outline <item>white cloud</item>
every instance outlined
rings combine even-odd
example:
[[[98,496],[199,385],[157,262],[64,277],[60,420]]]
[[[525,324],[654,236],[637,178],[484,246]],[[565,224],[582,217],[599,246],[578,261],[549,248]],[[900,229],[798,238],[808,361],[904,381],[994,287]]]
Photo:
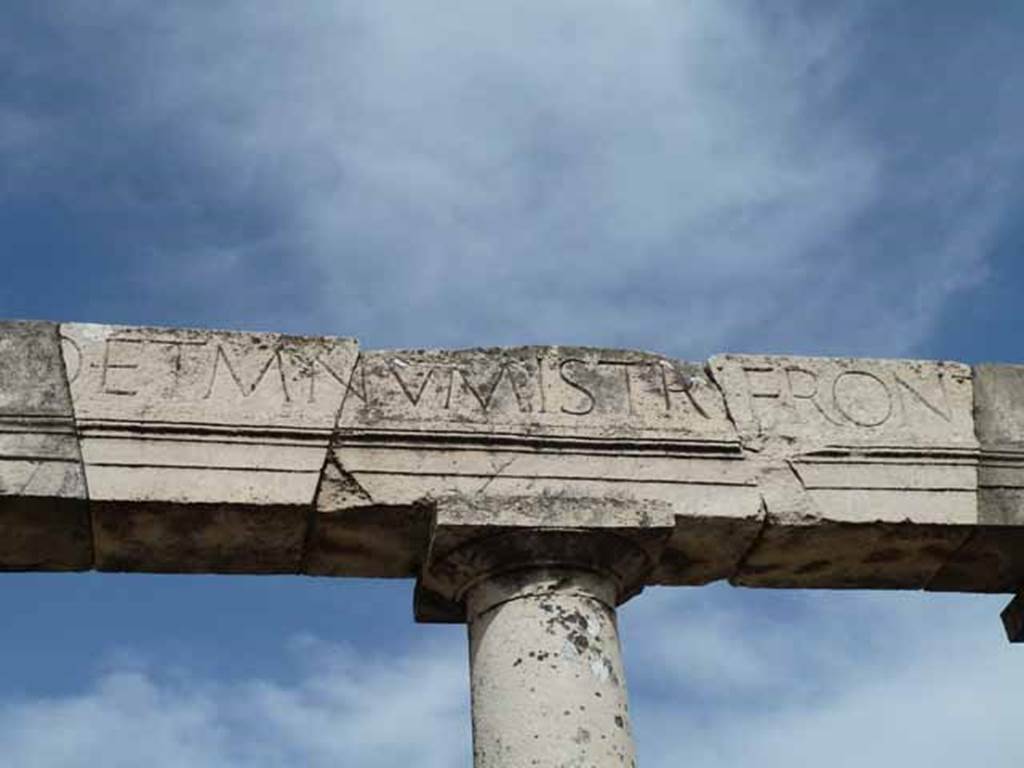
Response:
[[[880,765],[927,765],[940,768],[974,765],[1008,768],[1018,763],[1024,744],[1013,702],[1024,678],[1024,656],[1003,638],[997,614],[1006,598],[900,594],[838,593],[739,593],[716,588],[709,594],[686,590],[656,590],[626,609],[626,641],[634,685],[648,695],[634,697],[643,765],[653,768],[684,765],[696,768],[722,768],[753,763],[766,768],[825,765],[847,768]]]
[[[651,590],[623,610],[622,621],[640,755],[644,768],[722,768],[753,763],[768,768],[821,765],[854,768],[869,765],[928,765],[934,768],[961,768],[964,764],[1012,768],[1024,747],[1014,699],[1024,680],[1024,656],[1002,638],[997,616],[1001,598],[906,594],[745,592],[718,588]],[[291,656],[301,661],[296,672],[277,680],[206,680],[132,662],[104,674],[89,691],[41,700],[0,702],[0,734],[5,766],[40,768],[84,768],[92,765],[214,768],[353,765],[374,768],[469,766],[470,758],[466,648],[425,644],[411,651],[388,655],[336,646],[307,638],[295,641]]]
[[[870,129],[840,104],[849,76],[872,69],[859,53],[872,30],[840,15],[813,19],[744,2],[656,0],[536,0],[511,4],[309,2],[298,13],[293,3],[69,2],[59,14],[61,50],[16,49],[37,91],[68,78],[86,94],[82,108],[17,105],[0,112],[3,195],[33,189],[123,211],[195,211],[200,246],[186,252],[156,227],[138,247],[141,271],[159,296],[172,286],[215,287],[215,311],[234,312],[235,295],[253,291],[254,265],[278,257],[316,278],[311,294],[264,290],[253,317],[298,321],[310,330],[360,334],[373,344],[445,344],[582,341],[696,355],[723,348],[897,354],[918,345],[958,292],[982,279],[1021,146],[999,109],[963,153],[907,163],[907,148]],[[645,767],[757,765],[1011,765],[1023,746],[1012,699],[1024,664],[999,638],[993,601],[940,603],[941,598],[796,597],[767,611],[716,592],[649,593],[624,614]],[[465,765],[469,759],[464,649],[432,649],[394,658],[306,644],[311,664],[288,681],[230,682],[171,677],[132,665],[106,674],[86,693],[0,706],[0,743],[5,764],[43,768],[91,766]],[[927,146],[931,125],[911,112],[908,145]],[[225,213],[263,223],[226,236]],[[930,96],[942,103],[945,78],[935,77]],[[181,170],[149,176],[154,161]]]
[[[375,655],[305,639],[296,643],[294,656],[302,658],[302,671],[286,684],[259,679],[232,683],[199,679],[184,673],[169,676],[154,667],[148,670],[133,664],[122,670],[110,670],[85,694],[0,704],[0,738],[3,765],[19,768],[74,768],[101,765],[111,768],[135,768],[141,764],[157,768],[221,768],[243,765],[255,768],[365,766],[369,768],[412,765],[441,768],[467,764],[470,751],[465,649],[424,648],[407,656]]]
[[[980,281],[1004,208],[996,187],[1010,178],[1021,142],[1000,128],[978,127],[976,142],[955,156],[907,161],[928,142],[930,113],[918,113],[917,142],[890,143],[843,104],[851,74],[871,73],[872,62],[858,58],[875,30],[844,7],[815,15],[753,3],[547,0],[496,6],[458,2],[402,3],[312,2],[299,12],[286,3],[175,3],[155,8],[126,0],[101,9],[91,2],[75,4],[75,49],[89,49],[108,122],[99,141],[110,194],[215,213],[196,237],[212,240],[187,251],[154,231],[147,271],[154,283],[217,290],[216,311],[361,336],[372,345],[579,342],[642,347],[691,356],[728,348],[898,355],[920,343],[956,293]],[[311,277],[301,301],[261,292],[261,302],[237,308],[269,252]],[[148,184],[125,170],[143,152],[170,153],[183,175]],[[249,210],[266,224],[260,232],[218,233],[216,214]],[[935,78],[931,101],[954,98]],[[95,155],[95,141],[67,162]],[[115,47],[94,32],[121,34]]]
[[[869,202],[876,182],[876,159],[862,140],[809,105],[834,80],[831,58],[843,60],[831,29],[790,30],[785,41],[773,41],[744,7],[709,3],[615,2],[600,6],[565,0],[502,8],[458,3],[357,6],[343,2],[312,20],[232,9],[213,33],[189,14],[166,67],[199,103],[192,129],[201,132],[206,151],[220,158],[226,175],[269,164],[281,173],[280,207],[292,213],[309,260],[323,268],[332,315],[366,335],[446,343],[563,339],[680,349],[715,345],[780,310],[781,294],[816,277],[814,250],[848,227]],[[187,68],[186,50],[210,51],[220,68],[205,77]],[[257,54],[281,50],[284,39],[303,42],[282,58]]]

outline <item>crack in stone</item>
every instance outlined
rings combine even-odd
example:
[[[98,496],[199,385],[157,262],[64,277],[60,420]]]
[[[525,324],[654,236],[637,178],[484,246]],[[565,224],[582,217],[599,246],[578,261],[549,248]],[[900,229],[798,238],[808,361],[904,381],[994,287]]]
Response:
[[[332,450],[328,444],[325,452],[324,459],[310,506],[307,513],[307,520],[300,557],[299,573],[308,573],[317,524],[318,505],[328,466],[331,461]]]
[[[772,514],[766,497],[773,489],[779,491],[779,470],[785,470],[796,482],[797,486],[782,490],[792,504],[782,503],[776,513],[781,520],[791,505],[798,519],[819,519],[816,514],[799,513],[801,509],[813,510],[814,506],[810,498],[807,485],[796,465],[796,460],[808,451],[795,449],[793,440],[782,438],[772,439],[765,434],[759,423],[756,437],[752,440],[746,437],[730,405],[730,400],[723,382],[718,379],[714,368],[709,361],[704,366],[709,378],[722,395],[726,417],[735,430],[745,462],[749,462],[754,480],[761,494],[764,525]],[[759,532],[755,545],[762,537]],[[751,553],[748,549],[744,559]]]
[[[88,527],[88,534],[90,553],[90,567],[95,569],[97,565],[98,544],[96,531],[97,527],[94,517],[88,480],[83,457],[80,427],[75,398],[71,390],[71,379],[68,374],[67,363],[64,354],[64,323],[57,323],[55,329],[58,365],[64,381],[71,413],[71,422],[77,454],[77,459],[84,497],[83,503],[87,505],[86,523]]]
[[[761,524],[759,530],[736,563],[732,573],[728,578],[729,583],[735,585],[735,581],[742,573],[749,559],[760,544],[763,539],[769,525],[769,513],[767,501],[763,495],[761,497]]]
[[[497,479],[504,473],[517,461],[519,457],[513,457],[494,470],[494,474],[490,476],[474,494],[474,496],[479,496]]]
[[[337,409],[335,413],[332,430],[336,432],[340,427],[340,422],[349,396],[352,391],[352,379],[358,369],[363,357],[363,350],[358,350],[352,366],[348,371],[346,379],[345,391],[342,395]]]
[[[802,493],[806,494],[808,490],[807,486],[803,478],[797,469],[793,458],[787,457],[784,462],[798,482],[800,486]]]
[[[34,466],[26,482],[24,483],[19,492],[20,494],[27,495],[30,487],[43,467],[43,461],[39,461]]]
[[[709,360],[704,363],[704,371],[710,382],[716,389],[719,393],[722,399],[726,419],[732,426],[736,434],[737,440],[741,447],[745,447],[741,432],[737,421],[732,411],[724,385],[717,379],[714,369]]]
[[[920,589],[928,591],[933,584],[944,570],[949,565],[978,537],[979,533],[976,529],[966,532],[963,539],[940,564],[924,583]]]

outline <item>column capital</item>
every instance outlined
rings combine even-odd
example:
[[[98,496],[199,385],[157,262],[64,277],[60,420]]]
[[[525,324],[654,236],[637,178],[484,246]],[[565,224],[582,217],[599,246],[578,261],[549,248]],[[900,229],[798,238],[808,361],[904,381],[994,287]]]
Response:
[[[564,569],[601,575],[613,586],[612,608],[640,592],[649,578],[673,529],[674,519],[670,505],[659,501],[546,496],[531,497],[454,498],[439,500],[428,555],[416,587],[415,612],[417,621],[460,623],[466,621],[466,594],[482,582],[521,571],[541,569]]]

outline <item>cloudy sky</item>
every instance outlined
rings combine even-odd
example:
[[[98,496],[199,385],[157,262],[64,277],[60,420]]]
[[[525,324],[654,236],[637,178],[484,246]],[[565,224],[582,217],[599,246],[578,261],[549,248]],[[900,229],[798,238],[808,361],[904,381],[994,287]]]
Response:
[[[722,350],[1018,361],[1024,234],[1024,6],[1016,0],[807,0],[522,0],[517,3],[200,0],[8,0],[0,39],[0,317],[277,330],[358,336],[366,347],[564,343],[635,347],[696,359]],[[35,768],[288,766],[469,767],[470,754],[464,629],[412,624],[410,584],[266,578],[103,576],[5,575],[0,663],[0,764]],[[1024,683],[1024,652],[1006,645],[997,617],[1005,598],[904,594],[762,592],[716,587],[648,591],[621,611],[641,761],[645,767],[1018,766],[1024,744],[1014,697]]]

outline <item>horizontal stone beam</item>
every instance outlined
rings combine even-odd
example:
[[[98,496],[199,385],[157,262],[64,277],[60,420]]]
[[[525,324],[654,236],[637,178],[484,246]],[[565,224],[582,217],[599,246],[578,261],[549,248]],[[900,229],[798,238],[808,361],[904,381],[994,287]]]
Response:
[[[418,577],[423,617],[441,616],[461,599],[455,574],[482,540],[549,531],[601,534],[601,549],[629,550],[632,590],[647,584],[695,585],[721,579],[756,587],[883,588],[1016,593],[1024,587],[1024,367],[899,360],[724,355],[696,364],[638,351],[565,347],[361,351],[354,339],[40,322],[0,322],[0,568],[8,570],[80,570],[236,573],[301,573],[332,576]]]

